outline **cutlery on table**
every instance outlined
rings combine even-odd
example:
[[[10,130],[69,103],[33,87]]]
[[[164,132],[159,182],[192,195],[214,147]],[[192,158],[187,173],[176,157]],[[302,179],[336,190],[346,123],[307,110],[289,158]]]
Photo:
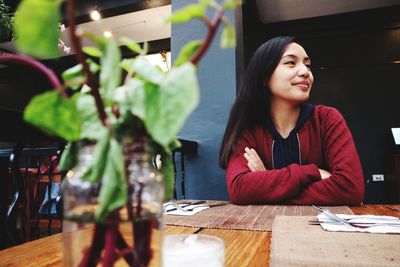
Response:
[[[400,227],[400,223],[376,223],[370,222],[372,223],[364,222],[349,222],[350,226],[358,228],[367,228],[377,226],[385,226],[396,227]],[[308,222],[311,225],[321,225],[322,223],[337,224],[341,225],[343,223],[328,221],[324,221],[312,220]]]
[[[393,211],[400,211],[400,208],[394,207],[386,207],[389,209]]]
[[[208,208],[220,206],[226,205],[228,203],[223,202],[219,202],[221,203],[209,204],[208,204],[196,206],[192,208],[184,209],[185,211],[190,212],[197,208],[204,207],[208,207]]]
[[[350,223],[344,220],[331,212],[327,209],[324,209],[318,206],[314,205],[311,207],[313,207],[319,211],[323,214],[328,218],[336,222],[347,225],[351,225]]]
[[[314,209],[315,208],[323,214],[334,223],[347,225],[352,227],[361,228],[368,228],[374,226],[384,226],[382,225],[389,226],[400,227],[400,223],[397,223],[395,218],[394,221],[390,222],[390,221],[383,223],[379,223],[373,222],[369,223],[361,222],[354,222],[350,221],[355,219],[356,218],[347,219],[343,219],[331,212],[327,209],[324,209],[318,206],[313,205]],[[318,222],[318,224],[325,223],[332,223],[332,222],[316,221],[312,221],[309,223],[313,224],[317,224],[315,223]],[[391,220],[393,219],[389,219],[387,220]]]
[[[189,202],[191,201],[185,202],[179,202],[181,203],[174,202],[167,204],[164,208],[166,213],[167,212],[178,210],[185,212],[188,210],[182,208],[192,205],[197,205],[202,204],[207,202],[204,200],[198,200],[200,201]],[[165,207],[169,205],[175,206],[173,208],[167,209]]]

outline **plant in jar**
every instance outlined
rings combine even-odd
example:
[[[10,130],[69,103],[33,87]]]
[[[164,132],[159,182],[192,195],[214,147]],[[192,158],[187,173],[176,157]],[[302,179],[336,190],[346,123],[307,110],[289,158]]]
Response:
[[[65,253],[78,254],[76,259],[66,259],[67,265],[94,266],[101,262],[105,266],[110,266],[119,261],[124,261],[131,266],[148,266],[157,251],[151,244],[161,239],[160,232],[163,194],[168,199],[172,194],[174,186],[171,152],[180,145],[176,135],[199,101],[199,91],[196,73],[197,66],[212,42],[220,25],[224,26],[220,42],[223,48],[235,46],[234,27],[224,15],[225,10],[232,10],[242,2],[237,0],[226,0],[218,2],[213,0],[200,0],[173,13],[166,21],[173,23],[185,23],[196,18],[204,23],[208,30],[203,40],[194,40],[184,46],[170,71],[164,72],[144,59],[149,49],[147,44],[141,45],[127,38],[120,38],[120,42],[139,56],[123,59],[116,40],[104,38],[78,28],[74,22],[74,0],[67,0],[68,27],[72,49],[79,64],[62,73],[62,82],[53,72],[34,58],[53,58],[59,56],[59,29],[61,0],[22,0],[15,15],[14,25],[18,50],[26,55],[6,55],[0,57],[0,63],[16,62],[32,66],[48,78],[55,90],[43,93],[34,97],[25,109],[24,119],[48,133],[65,139],[68,143],[61,159],[59,168],[68,171],[64,188],[65,214],[64,228],[66,241],[73,236],[72,231],[82,231],[79,240],[69,242]],[[162,166],[160,170],[153,168],[151,161],[156,153],[162,156]],[[96,46],[82,47],[82,39],[89,39]],[[214,13],[213,18],[206,17],[210,12]],[[89,242],[78,242],[85,239]]]

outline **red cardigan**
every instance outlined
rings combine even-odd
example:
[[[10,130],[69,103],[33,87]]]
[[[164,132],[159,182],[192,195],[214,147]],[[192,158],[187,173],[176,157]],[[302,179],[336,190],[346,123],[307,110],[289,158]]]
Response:
[[[364,193],[364,180],[360,161],[350,132],[341,114],[334,108],[320,105],[316,105],[313,114],[298,132],[300,146],[301,164],[291,164],[286,167],[273,170],[272,165],[272,134],[261,126],[252,131],[245,130],[237,142],[226,169],[226,178],[228,190],[232,202],[237,204],[278,203],[305,205],[315,204],[324,205],[358,205],[363,201]],[[265,171],[251,172],[243,155],[245,147],[254,148],[262,159],[267,170]],[[324,169],[330,172],[332,176],[322,181],[318,168]]]

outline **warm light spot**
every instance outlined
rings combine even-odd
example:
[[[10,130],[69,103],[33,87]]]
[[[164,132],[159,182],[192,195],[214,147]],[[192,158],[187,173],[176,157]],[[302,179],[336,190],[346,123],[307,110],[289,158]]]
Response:
[[[66,176],[69,178],[73,176],[74,174],[74,172],[70,170],[70,171],[67,172]]]
[[[92,10],[90,13],[90,15],[91,19],[95,21],[101,19],[101,15],[98,10],[94,9],[96,10]]]
[[[104,37],[109,38],[111,38],[113,35],[111,31],[104,31],[103,33]]]
[[[396,60],[391,62],[394,64],[400,64],[400,60]]]

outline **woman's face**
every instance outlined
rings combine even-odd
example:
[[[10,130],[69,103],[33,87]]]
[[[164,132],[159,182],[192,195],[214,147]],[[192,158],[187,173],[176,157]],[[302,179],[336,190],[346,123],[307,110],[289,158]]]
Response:
[[[313,76],[310,69],[311,65],[311,61],[302,46],[296,43],[289,44],[275,70],[268,81],[271,95],[271,101],[284,101],[296,104],[302,103],[308,100],[311,87],[313,83]]]

